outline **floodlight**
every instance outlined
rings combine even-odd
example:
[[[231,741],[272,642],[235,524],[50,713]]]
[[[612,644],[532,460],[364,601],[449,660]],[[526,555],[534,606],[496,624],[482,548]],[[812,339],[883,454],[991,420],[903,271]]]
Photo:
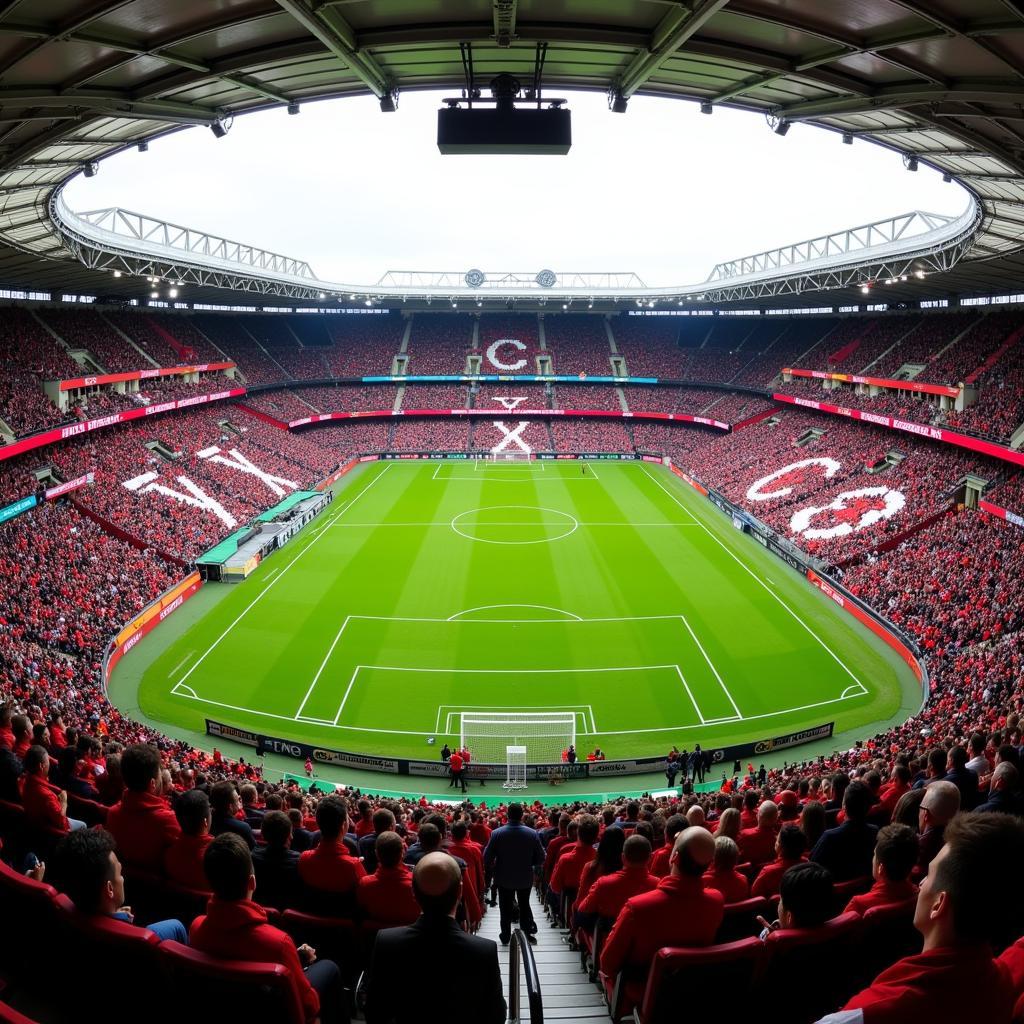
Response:
[[[122,272],[119,270],[114,270],[112,275],[116,278],[120,278],[122,276]]]
[[[948,183],[952,182],[952,175],[949,171],[943,173],[943,179],[942,179],[944,183]]]
[[[212,122],[209,127],[215,137],[220,139],[226,136],[228,132],[228,125],[223,119],[218,118]]]
[[[907,171],[912,172],[918,172],[918,158],[916,154],[904,154],[903,159],[903,164]]]
[[[868,294],[870,291],[870,285],[866,283],[861,286],[861,292],[864,294]]]
[[[774,127],[774,133],[781,137],[785,137],[790,129],[791,122],[782,118]]]
[[[618,89],[612,89],[609,93],[609,108],[616,113],[626,113],[628,102],[628,98],[623,95]]]
[[[700,113],[707,115],[711,115],[713,112],[713,103],[709,100],[705,100],[700,102]]]
[[[326,299],[326,293],[320,291],[319,295],[319,299],[323,300]]]
[[[159,297],[159,293],[157,291],[153,291],[150,295],[151,299],[156,299]]]
[[[393,91],[387,93],[381,97],[379,103],[381,112],[386,113],[392,113],[396,111],[397,107],[397,92]]]
[[[287,113],[292,116],[300,114],[300,107],[298,101],[292,101],[287,104]]]
[[[137,144],[137,148],[138,152],[143,153],[148,152],[149,144],[147,139],[140,139]]]
[[[94,161],[89,161],[83,165],[83,172],[85,177],[90,178],[94,177],[98,172],[98,162]]]
[[[849,132],[843,132],[842,135],[842,143],[846,145],[852,145],[854,140],[853,134]]]
[[[178,288],[171,288],[168,293],[169,297],[173,299],[178,297]]]

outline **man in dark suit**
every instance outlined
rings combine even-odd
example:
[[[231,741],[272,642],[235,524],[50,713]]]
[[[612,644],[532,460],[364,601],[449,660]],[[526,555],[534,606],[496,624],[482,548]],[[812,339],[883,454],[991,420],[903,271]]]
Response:
[[[261,834],[264,842],[251,851],[256,883],[255,899],[263,906],[282,910],[297,905],[299,885],[297,868],[300,854],[291,848],[292,827],[289,817],[281,811],[268,811],[263,818]]]
[[[443,852],[424,855],[413,871],[413,891],[422,912],[415,925],[379,931],[366,975],[366,1022],[375,1024],[449,1024],[452,1009],[443,1000],[436,1003],[408,997],[409,993],[430,992],[440,977],[449,977],[455,982],[463,1005],[470,1008],[475,1024],[503,1024],[507,1018],[496,943],[463,932],[454,919],[462,894],[462,875],[455,860]]]
[[[810,860],[821,865],[830,871],[836,883],[870,876],[873,855],[879,829],[866,821],[875,797],[864,782],[852,781],[844,793],[843,810],[846,817],[842,824],[823,833],[811,853]]]
[[[545,852],[535,830],[522,823],[523,809],[520,803],[509,804],[507,813],[508,823],[493,831],[484,854],[485,870],[492,874],[499,891],[500,939],[503,944],[510,942],[513,906],[518,901],[521,927],[532,943],[535,942],[536,927],[530,905],[530,896],[535,874],[545,862]]]

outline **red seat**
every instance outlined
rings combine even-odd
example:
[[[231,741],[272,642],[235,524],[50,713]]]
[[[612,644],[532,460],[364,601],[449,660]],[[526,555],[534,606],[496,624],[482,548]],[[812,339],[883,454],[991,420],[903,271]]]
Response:
[[[852,912],[842,914],[815,928],[777,930],[767,936],[765,943],[768,960],[766,969],[771,977],[800,979],[787,993],[785,1002],[787,1024],[809,1024],[838,1009],[859,989],[856,969],[862,925],[860,916]]]
[[[0,1021],[3,1024],[37,1024],[32,1020],[6,1004],[0,1003]]]
[[[5,922],[17,922],[17,927],[0,928],[0,963],[11,975],[23,980],[49,977],[51,968],[45,957],[41,958],[38,952],[46,947],[55,921],[57,892],[53,887],[20,874],[0,860],[0,904]]]
[[[95,985],[96,979],[107,976],[115,964],[122,988],[121,998],[105,1003],[103,1014],[105,1020],[131,1024],[139,1019],[141,1006],[162,1007],[165,996],[163,978],[156,952],[160,939],[147,929],[103,915],[85,915],[78,912],[66,896],[58,895],[55,902],[57,909],[53,939],[61,954],[61,986],[51,994],[70,1016],[80,1007],[81,993]]]
[[[756,983],[765,957],[765,946],[756,936],[703,948],[662,948],[652,962],[642,1000],[635,1011],[637,1024],[677,1024],[685,1009],[685,1017],[696,1021],[721,1018],[723,1007],[727,1007],[730,1020],[755,1019],[758,1015],[756,1004],[764,1005]]]
[[[109,808],[105,805],[96,801],[69,793],[68,800],[67,817],[84,821],[87,826],[105,825]]]
[[[863,916],[861,953],[863,968],[861,979],[864,986],[870,984],[878,974],[897,961],[905,957],[920,954],[924,939],[913,925],[916,897],[900,903],[871,908]]]
[[[352,919],[324,917],[290,909],[281,913],[275,925],[290,935],[297,945],[307,943],[316,950],[318,958],[332,960],[337,964],[346,986],[355,981],[365,963],[364,959],[362,938],[359,926]]]
[[[159,960],[170,989],[165,1017],[195,1024],[212,1024],[224,1021],[226,1015],[234,1020],[266,1020],[281,1024],[306,1024],[303,1008],[294,991],[289,970],[280,964],[221,960],[169,940],[157,946]]]
[[[835,898],[834,907],[834,914],[843,913],[851,898],[869,891],[873,883],[872,876],[863,876],[858,878],[836,883],[834,887]]]
[[[716,943],[728,943],[758,935],[761,929],[756,920],[759,915],[770,919],[774,914],[774,907],[765,897],[753,897],[745,900],[725,905],[723,920],[716,936]]]

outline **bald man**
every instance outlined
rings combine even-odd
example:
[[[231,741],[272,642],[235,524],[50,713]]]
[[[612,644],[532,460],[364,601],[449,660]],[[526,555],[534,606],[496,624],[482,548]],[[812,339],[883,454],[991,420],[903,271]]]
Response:
[[[753,864],[761,864],[773,861],[775,854],[775,845],[780,826],[778,806],[773,801],[767,800],[760,804],[757,814],[757,827],[742,829],[737,838],[741,860]]]
[[[919,859],[914,873],[919,877],[926,875],[930,864],[944,844],[944,829],[960,810],[960,791],[951,781],[937,780],[927,786],[919,810]]]
[[[714,860],[715,838],[704,828],[690,826],[678,834],[670,859],[670,875],[661,881],[655,890],[629,898],[619,914],[602,952],[600,966],[610,992],[619,973],[625,972],[626,1013],[640,1000],[650,963],[657,950],[665,946],[707,946],[712,944],[723,919],[724,897],[717,890],[704,890],[702,876]]]
[[[366,977],[366,1021],[371,1024],[450,1024],[452,1011],[448,1001],[419,998],[436,988],[439,978],[450,984],[474,1021],[483,1024],[504,1024],[506,1015],[496,942],[464,933],[454,918],[462,893],[462,872],[456,860],[444,852],[430,852],[420,859],[413,872],[413,891],[422,914],[412,926],[381,930],[377,935]]]
[[[1015,765],[1008,761],[1003,761],[996,766],[991,778],[987,801],[979,806],[977,810],[987,813],[997,812],[1008,813],[1019,817],[1024,815],[1024,806],[1021,799],[1019,772]]]

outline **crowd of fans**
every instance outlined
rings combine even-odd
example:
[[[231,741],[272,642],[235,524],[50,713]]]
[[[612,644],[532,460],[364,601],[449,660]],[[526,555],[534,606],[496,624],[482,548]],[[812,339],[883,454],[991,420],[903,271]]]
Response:
[[[565,452],[632,452],[633,445],[628,426],[620,421],[600,421],[585,419],[554,419],[551,423],[551,433],[556,451]]]
[[[1015,432],[1024,422],[1024,341],[1019,339],[991,367],[979,376],[977,383],[979,389],[978,402],[961,412],[951,415],[949,419],[950,427],[965,429],[992,437],[1006,444]]]
[[[479,384],[471,386],[470,393],[473,408],[493,409],[497,411],[506,412],[506,407],[502,399],[507,400],[518,408],[540,409],[553,407],[550,398],[550,389],[542,385],[518,384],[509,382],[500,384]]]
[[[553,403],[555,408],[584,410],[597,409],[621,412],[622,406],[619,400],[619,389],[601,385],[572,385],[559,383],[553,386]]]
[[[951,367],[954,374],[960,365],[961,343],[968,340],[973,328],[980,325],[981,319],[976,312],[964,311],[923,316],[917,326],[901,337],[896,345],[870,363],[865,363],[863,372],[873,376],[888,378],[895,377],[904,365],[927,365],[926,369],[919,374],[921,380],[938,383],[946,383],[948,378],[937,376],[938,368],[931,360],[939,351],[943,353],[943,367]],[[969,360],[974,344],[969,342],[962,355]],[[963,371],[967,374],[979,364],[975,363]]]
[[[465,409],[469,407],[469,391],[467,385],[439,385],[409,384],[405,386],[402,403],[402,409],[426,409],[430,410],[445,409]]]
[[[548,348],[552,352],[557,374],[599,375],[607,376],[612,374],[611,353],[604,318],[582,314],[564,314],[545,318],[545,338]]]
[[[846,408],[857,408],[884,415],[908,419],[913,422],[925,424],[945,422],[947,414],[940,409],[938,397],[896,389],[884,389],[873,395],[856,392],[852,386],[847,385],[826,389],[820,380],[795,377],[791,381],[779,383],[777,390],[781,393]]]
[[[399,451],[464,451],[468,448],[469,424],[466,419],[431,419],[403,418],[396,423],[390,446]]]
[[[405,372],[412,375],[459,374],[465,373],[467,356],[472,344],[472,322],[467,318],[457,314],[439,313],[414,317],[408,345],[408,360]]]

